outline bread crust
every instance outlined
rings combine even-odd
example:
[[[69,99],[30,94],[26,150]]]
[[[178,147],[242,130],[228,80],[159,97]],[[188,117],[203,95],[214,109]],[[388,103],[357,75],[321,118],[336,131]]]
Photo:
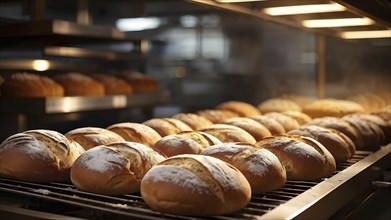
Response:
[[[194,130],[196,130],[209,126],[213,124],[211,121],[204,117],[203,116],[192,113],[180,113],[172,116],[172,118],[180,120],[189,126]]]
[[[105,89],[103,84],[89,76],[84,74],[73,72],[70,73],[60,74],[53,77],[53,78],[57,83],[61,84],[64,89],[66,97],[67,96],[104,96],[105,94]]]
[[[221,123],[235,126],[240,128],[246,131],[251,135],[253,136],[256,141],[259,141],[265,137],[270,136],[272,135],[270,131],[264,126],[256,121],[249,118],[241,117],[233,117]]]
[[[106,74],[94,74],[90,76],[97,81],[98,81],[104,85],[106,95],[128,95],[133,94],[133,89],[131,85],[124,80],[120,78]]]
[[[261,113],[256,107],[248,103],[239,101],[229,101],[220,104],[215,107],[215,109],[222,110],[228,110],[234,112],[240,116],[242,117],[246,117],[256,115],[260,115]]]
[[[198,130],[207,133],[217,138],[222,142],[242,142],[252,144],[256,143],[256,141],[254,137],[244,130],[238,127],[232,125],[224,124],[215,124],[208,127]]]
[[[87,150],[94,147],[111,143],[124,141],[124,139],[119,135],[113,132],[106,129],[95,127],[81,127],[83,128],[78,128],[70,131],[65,134],[66,137],[71,140],[78,142],[83,148]]]
[[[119,135],[126,141],[130,141],[140,143],[145,145],[151,147],[159,140],[162,138],[155,130],[150,127],[140,123],[136,123],[124,122],[125,123],[120,123],[114,124],[106,128],[109,130]]]
[[[236,113],[228,110],[208,109],[206,109],[198,111],[195,113],[206,118],[214,124],[219,123],[226,120],[230,118],[240,116]]]
[[[248,117],[251,119],[256,121],[264,126],[269,130],[272,135],[279,134],[285,134],[286,132],[285,128],[276,120],[270,117],[268,117],[264,115],[257,115],[259,116],[254,116]]]
[[[183,131],[192,131],[193,129],[189,126],[183,122],[177,119],[171,118],[153,118],[142,123],[145,125],[150,127],[160,134],[161,137],[164,137],[168,135],[175,134],[176,134]]]

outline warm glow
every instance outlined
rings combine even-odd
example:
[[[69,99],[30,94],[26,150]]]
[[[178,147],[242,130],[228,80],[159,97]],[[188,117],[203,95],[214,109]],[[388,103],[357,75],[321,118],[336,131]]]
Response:
[[[343,32],[341,33],[341,37],[345,39],[354,39],[373,38],[391,38],[391,30],[376,30],[372,31],[351,31]]]
[[[336,3],[332,3],[330,4],[323,4],[305,5],[289,6],[277,7],[267,8],[263,9],[263,12],[270,15],[274,16],[285,15],[302,14],[319,13],[332,12],[341,11],[345,11],[346,9],[345,7]]]
[[[316,28],[335,27],[355,26],[361,26],[374,24],[374,21],[368,18],[345,18],[341,19],[326,19],[310,20],[306,20],[302,21],[302,25],[309,28]]]
[[[117,20],[116,23],[116,27],[121,31],[141,31],[145,30],[158,28],[161,24],[161,22],[159,18],[153,17],[147,17],[145,18],[122,18]]]
[[[262,1],[266,1],[264,0],[216,0],[217,2],[226,3],[234,3],[245,2],[249,2]]]
[[[37,71],[45,71],[49,69],[50,65],[50,63],[46,60],[34,60],[32,63],[32,68]]]

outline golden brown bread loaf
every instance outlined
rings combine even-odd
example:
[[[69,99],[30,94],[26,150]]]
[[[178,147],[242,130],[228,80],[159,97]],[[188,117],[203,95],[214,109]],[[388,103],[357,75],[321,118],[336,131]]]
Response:
[[[249,118],[241,117],[234,117],[222,122],[222,124],[226,124],[235,126],[240,128],[246,131],[251,135],[253,136],[256,141],[259,141],[265,137],[270,136],[271,136],[271,134],[269,130],[264,126],[256,121]]]
[[[142,123],[150,127],[160,134],[161,137],[168,136],[166,135],[176,134],[183,131],[192,131],[193,129],[183,122],[177,119],[171,118],[153,118]]]
[[[71,169],[71,181],[76,187],[81,190],[100,194],[111,195],[121,195],[123,194],[139,192],[141,181],[145,174],[151,167],[165,159],[164,157],[145,145],[133,142],[118,142],[99,146],[90,149],[80,156],[75,162]]]
[[[282,95],[278,98],[289,100],[294,102],[300,106],[302,108],[307,105],[313,102],[315,100],[311,97],[302,95],[292,94],[285,94],[283,95]]]
[[[160,89],[160,85],[158,81],[152,77],[145,74],[143,74],[139,72],[125,72],[118,75],[120,77],[126,81],[132,86],[134,93],[143,93],[158,92]]]
[[[309,137],[314,139],[321,143],[333,156],[336,162],[342,162],[346,161],[353,156],[355,152],[355,148],[354,144],[347,136],[340,132],[336,130],[322,127],[314,125],[305,125],[293,130],[286,133],[289,135],[297,135]]]
[[[269,117],[262,115],[257,115],[259,116],[254,116],[248,117],[251,119],[256,121],[264,126],[269,130],[272,135],[279,134],[285,134],[286,132],[283,126],[276,120],[270,117]]]
[[[169,157],[181,154],[199,154],[205,149],[213,145],[223,143],[215,137],[209,134],[203,132],[195,131],[185,131],[177,134],[169,135],[164,137],[155,143],[153,149],[160,153],[164,154],[165,156]]]
[[[364,109],[366,113],[368,113],[379,110],[385,106],[386,106],[386,101],[381,96],[371,93],[363,93],[365,94],[361,94],[348,97],[347,100],[349,100],[357,103],[361,105]]]
[[[133,93],[133,89],[131,85],[124,80],[120,78],[106,74],[92,74],[91,77],[104,85],[104,90],[106,95],[129,95]]]
[[[55,81],[63,86],[65,93],[66,96],[103,96],[105,93],[104,86],[103,84],[84,74],[72,72],[70,73],[60,74],[53,77]]]
[[[232,125],[224,124],[216,124],[209,126],[199,130],[200,131],[207,133],[217,138],[222,142],[242,142],[252,144],[256,143],[256,141],[254,137],[244,130],[238,127]]]
[[[159,140],[161,139],[161,136],[153,129],[143,124],[137,123],[123,122],[125,123],[120,123],[114,124],[108,127],[107,130],[109,130],[119,135],[126,141],[128,141],[140,143],[145,145],[151,147]]]
[[[331,176],[336,171],[336,164],[335,160],[328,150],[324,146],[314,139],[308,137],[293,135],[277,135],[268,137],[257,143],[256,146],[260,148],[265,148],[269,150],[278,157],[280,161],[286,169],[288,180],[316,180],[325,177]]]
[[[3,96],[14,97],[26,98],[49,97],[59,97],[64,96],[64,91],[63,87],[51,79],[47,77],[28,73],[18,73],[10,75],[10,77],[6,78],[1,87],[1,93]]]
[[[269,151],[265,149],[256,149],[254,145],[243,143],[224,143],[222,144],[214,145],[204,150],[201,154],[218,158],[232,165],[242,172],[250,184],[251,186],[252,193],[259,193],[272,191],[280,188],[286,183],[286,171],[277,157]]]
[[[310,104],[304,107],[303,112],[309,115],[310,117],[315,118],[330,116],[335,117],[342,117],[342,116],[354,113],[362,113],[364,112],[364,108],[360,105],[357,103],[350,101],[346,100],[330,99],[323,99],[312,102],[311,104]]]
[[[157,211],[181,215],[202,216],[208,216],[228,214],[239,210],[246,206],[250,200],[251,196],[251,189],[248,182],[241,172],[231,165],[220,160],[209,156],[195,155],[180,155],[169,158],[150,169],[144,177],[141,183],[141,193],[142,197],[149,207]]]
[[[226,110],[234,112],[240,116],[242,117],[246,117],[255,115],[259,115],[262,113],[255,107],[248,103],[239,101],[229,101],[220,104],[215,107],[216,109],[221,110]]]
[[[195,113],[206,118],[214,124],[219,123],[226,120],[230,118],[239,116],[238,114],[231,111],[225,110],[210,109],[206,109],[204,110],[200,110]]]
[[[278,98],[272,98],[261,102],[257,107],[263,114],[271,112],[275,112],[294,111],[302,111],[302,109],[299,105],[292,101],[286,99]]]
[[[290,117],[282,113],[278,112],[270,112],[264,115],[267,117],[269,117],[274,119],[280,123],[284,128],[285,132],[287,132],[294,129],[299,127],[300,126],[298,122],[292,117]]]
[[[103,145],[115,142],[120,142],[125,140],[119,135],[113,132],[106,129],[94,127],[81,127],[83,128],[78,128],[70,131],[65,134],[66,137],[71,140],[75,141],[80,144],[83,148],[87,150],[96,146]]]
[[[389,127],[391,123],[391,105],[390,108],[387,112],[387,110],[382,110],[370,113],[372,114],[370,115],[375,115],[383,119],[388,125]]]
[[[206,118],[202,116],[192,113],[179,113],[174,115],[171,117],[180,120],[189,126],[194,130],[196,130],[212,125],[213,123]]]
[[[73,141],[69,140],[64,136],[56,131],[46,130],[31,130],[13,135],[4,140],[0,146],[0,176],[13,179],[24,181],[47,183],[53,181],[64,181],[69,180],[69,175],[70,169],[75,160],[85,151],[80,145]]]
[[[377,115],[373,114],[363,114],[357,113],[355,114],[349,115],[344,117],[356,117],[362,120],[368,124],[374,132],[375,134],[380,135],[381,139],[382,139],[380,143],[381,144],[386,144],[390,142],[391,140],[391,121],[387,121]],[[377,126],[382,132],[383,133],[379,133]]]
[[[303,125],[308,123],[313,119],[310,116],[302,112],[294,111],[284,111],[286,112],[281,112],[281,113],[294,119],[300,124],[298,125]]]

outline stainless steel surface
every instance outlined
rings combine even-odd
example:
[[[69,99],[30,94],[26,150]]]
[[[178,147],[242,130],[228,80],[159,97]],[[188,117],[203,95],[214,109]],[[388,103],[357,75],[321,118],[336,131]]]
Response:
[[[122,95],[95,97],[60,97],[38,98],[6,98],[4,97],[0,99],[0,113],[17,114],[15,113],[26,114],[40,114],[63,113],[96,110],[114,109],[130,107],[134,107],[149,106],[166,103],[169,99],[169,95],[168,91],[163,91],[156,93],[133,94],[128,96]]]
[[[49,63],[49,69],[52,71],[80,71],[80,68],[82,65],[83,71],[90,72],[98,71],[99,69],[99,63],[95,62],[71,62],[65,61],[47,60]],[[34,69],[34,63],[37,59],[1,59],[0,62],[0,70],[4,70],[25,71],[33,71]]]

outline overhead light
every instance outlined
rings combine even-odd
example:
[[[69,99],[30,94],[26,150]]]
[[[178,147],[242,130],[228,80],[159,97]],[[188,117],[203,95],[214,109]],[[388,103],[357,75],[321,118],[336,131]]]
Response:
[[[322,4],[304,5],[288,6],[267,8],[263,9],[263,12],[272,16],[289,15],[298,14],[302,14],[321,13],[330,12],[345,11],[346,9],[345,7],[339,4],[335,3],[332,3],[328,4]]]
[[[34,60],[32,63],[32,68],[37,71],[45,71],[49,69],[50,65],[49,61],[45,60]]]
[[[345,39],[355,39],[374,38],[391,38],[391,30],[374,30],[372,31],[351,31],[341,32],[340,36]]]
[[[264,0],[216,0],[217,2],[224,3],[233,3],[248,2],[263,1],[266,1]]]
[[[336,27],[356,26],[361,26],[374,24],[374,21],[368,18],[344,18],[340,19],[324,19],[310,20],[306,20],[302,21],[302,25],[309,28],[317,28]]]
[[[126,18],[118,19],[116,22],[116,26],[119,30],[124,31],[140,31],[150,29],[154,29],[160,26],[161,22],[159,18],[151,17],[147,18]]]

